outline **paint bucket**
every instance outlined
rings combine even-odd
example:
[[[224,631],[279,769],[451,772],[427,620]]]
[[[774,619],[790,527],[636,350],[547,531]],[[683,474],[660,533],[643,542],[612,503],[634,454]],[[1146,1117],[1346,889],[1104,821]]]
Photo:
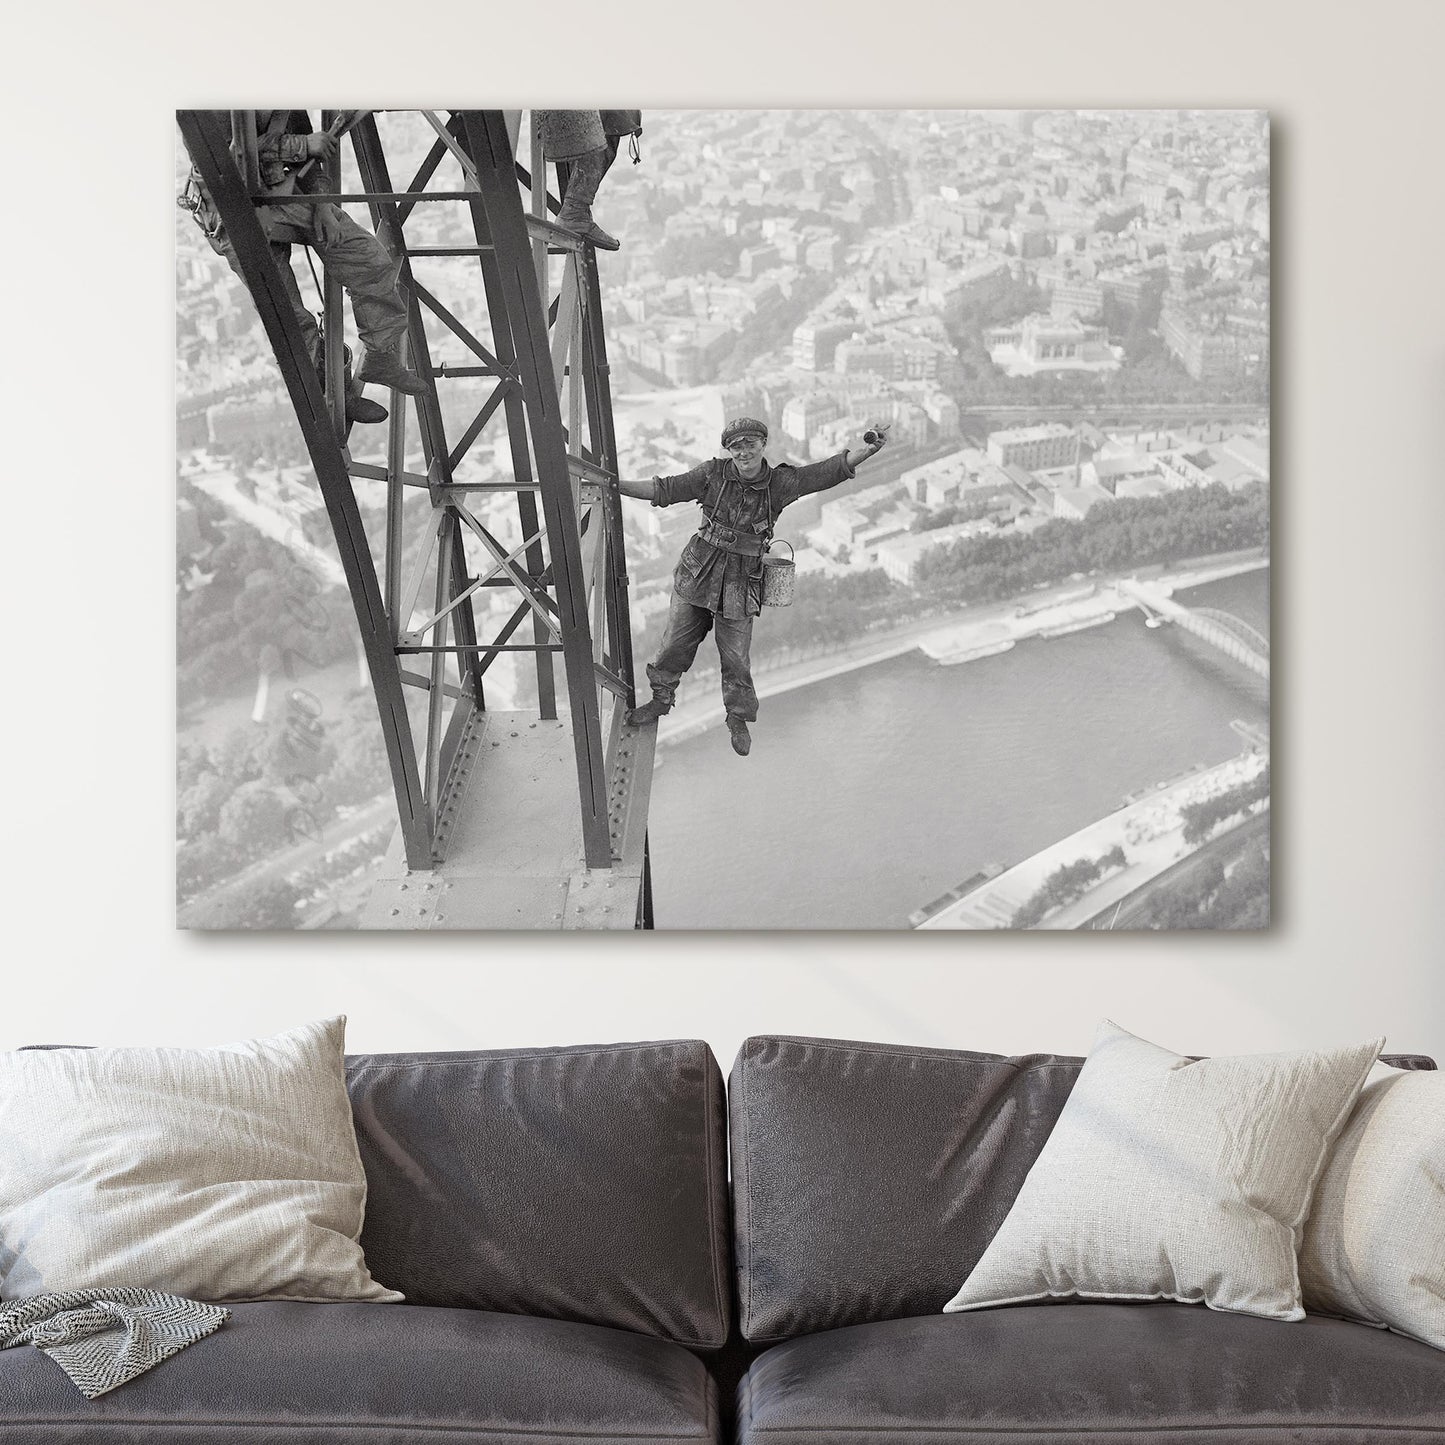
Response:
[[[790,606],[794,599],[796,573],[792,543],[784,542],[789,548],[789,557],[785,559],[771,554],[764,554],[761,560],[763,564],[761,602],[767,606]]]

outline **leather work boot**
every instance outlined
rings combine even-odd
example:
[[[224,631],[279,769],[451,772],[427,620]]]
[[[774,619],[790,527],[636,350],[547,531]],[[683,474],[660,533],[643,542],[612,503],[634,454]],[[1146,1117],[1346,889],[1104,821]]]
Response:
[[[378,424],[387,420],[390,413],[386,407],[358,393],[347,393],[345,400],[345,416],[348,424]]]
[[[598,249],[615,252],[620,249],[620,242],[600,227],[593,217],[591,206],[609,163],[608,151],[605,146],[581,156],[572,163],[566,191],[556,222],[559,226],[572,231]]]
[[[576,209],[579,214],[568,216],[566,203],[557,217],[557,224],[573,232],[596,248],[612,252],[620,250],[620,241],[601,228],[592,218],[589,209],[585,213],[580,205]]]
[[[376,384],[393,388],[413,396],[423,395],[427,388],[420,375],[402,366],[397,350],[378,352],[368,350],[355,380],[362,384]]]
[[[654,695],[648,702],[628,712],[625,716],[625,720],[629,725],[641,727],[655,722],[662,716],[671,710],[672,704]]]
[[[750,752],[751,742],[748,726],[746,721],[740,717],[728,715],[726,720],[731,739],[732,749],[740,756],[746,756]]]
[[[352,352],[350,346],[344,346],[344,358],[346,390],[345,403],[345,419],[348,426],[356,424],[378,424],[387,420],[389,413],[386,407],[365,397],[352,371]],[[326,362],[325,347],[323,343],[315,361],[319,381],[324,391],[326,385]]]

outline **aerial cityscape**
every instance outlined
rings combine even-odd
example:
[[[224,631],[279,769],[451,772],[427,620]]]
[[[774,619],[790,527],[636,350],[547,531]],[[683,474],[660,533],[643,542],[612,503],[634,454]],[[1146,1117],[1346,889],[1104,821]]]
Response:
[[[791,505],[779,528],[797,565],[797,602],[760,620],[752,656],[768,732],[743,769],[719,742],[717,652],[705,647],[659,727],[651,829],[660,928],[1260,928],[1269,925],[1270,192],[1268,115],[1253,111],[992,111],[646,111],[636,166],[623,151],[597,193],[595,213],[622,248],[599,259],[622,477],[675,476],[714,456],[727,418],[760,418],[771,462],[822,462],[886,422],[890,443],[856,479]],[[178,902],[182,923],[200,927],[353,927],[397,820],[349,603],[307,454],[250,295],[185,214],[177,213]],[[678,554],[699,521],[695,507],[624,506],[634,650],[640,666],[660,643]],[[442,247],[460,240],[453,207],[418,207],[407,240]],[[499,663],[488,705],[535,705],[535,677]],[[447,388],[446,427],[464,430],[483,396],[480,380]],[[522,540],[500,497],[478,511],[507,546]],[[501,443],[469,459],[478,476],[506,476],[512,459]],[[356,481],[362,511],[385,507],[385,484]],[[298,249],[293,272],[318,311],[320,291]],[[352,432],[353,453],[386,461],[364,426]],[[480,286],[459,321],[478,327],[487,310]],[[381,116],[405,147],[407,114]]]

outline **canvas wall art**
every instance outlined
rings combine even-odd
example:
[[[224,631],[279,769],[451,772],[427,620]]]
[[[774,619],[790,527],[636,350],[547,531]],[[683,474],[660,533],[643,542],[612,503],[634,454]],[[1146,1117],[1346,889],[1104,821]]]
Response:
[[[178,923],[200,929],[1230,930],[1266,928],[1270,914],[1270,140],[1266,113],[1230,110],[184,111],[177,115]]]

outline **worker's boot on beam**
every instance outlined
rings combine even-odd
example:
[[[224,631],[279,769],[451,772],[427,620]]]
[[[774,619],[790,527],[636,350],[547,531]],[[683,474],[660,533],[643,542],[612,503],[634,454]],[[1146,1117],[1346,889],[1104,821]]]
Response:
[[[654,723],[672,709],[671,700],[654,695],[648,702],[626,713],[625,721],[630,725],[640,727]]]
[[[397,347],[384,351],[375,351],[367,348],[356,378],[361,385],[376,384],[392,388],[414,397],[426,394],[426,384],[419,375],[403,366]]]
[[[566,190],[557,219],[558,225],[575,233],[598,249],[615,252],[620,249],[620,242],[600,227],[594,219],[591,207],[602,179],[608,167],[608,151],[604,145],[572,162]]]

